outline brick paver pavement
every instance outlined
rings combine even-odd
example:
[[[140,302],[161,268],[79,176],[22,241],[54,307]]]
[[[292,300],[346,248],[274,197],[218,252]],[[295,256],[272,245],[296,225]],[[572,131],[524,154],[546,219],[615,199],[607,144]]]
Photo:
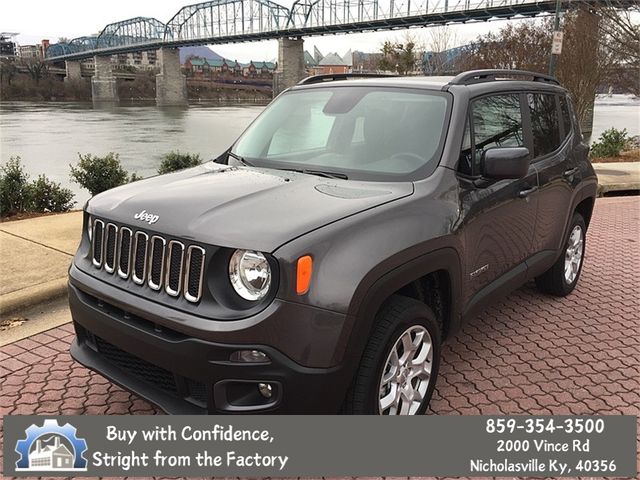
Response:
[[[578,287],[572,295],[563,299],[542,295],[531,285],[523,287],[466,325],[460,333],[444,347],[440,378],[429,410],[436,414],[640,414],[640,197],[620,197],[598,199],[588,237],[585,264]],[[3,414],[152,414],[160,412],[154,406],[73,362],[68,353],[68,346],[73,336],[71,325],[66,325],[0,348],[0,407]]]

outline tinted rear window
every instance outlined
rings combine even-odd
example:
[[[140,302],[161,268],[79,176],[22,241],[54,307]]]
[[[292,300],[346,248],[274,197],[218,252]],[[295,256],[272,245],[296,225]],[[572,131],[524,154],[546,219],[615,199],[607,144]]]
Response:
[[[561,145],[561,140],[557,106],[556,105],[556,96],[552,94],[531,93],[527,95],[531,118],[534,154],[534,157],[540,157],[548,154],[556,150]]]

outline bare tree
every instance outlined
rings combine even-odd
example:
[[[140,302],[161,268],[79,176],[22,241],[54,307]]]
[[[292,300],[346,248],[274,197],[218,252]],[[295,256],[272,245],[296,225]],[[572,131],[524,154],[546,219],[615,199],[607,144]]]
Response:
[[[458,61],[458,70],[469,70],[482,68],[519,69],[541,72],[547,71],[548,65],[548,57],[551,46],[551,21],[547,19],[542,21],[534,20],[517,25],[508,24],[498,32],[492,32],[478,37],[474,43]]]
[[[31,59],[25,62],[25,66],[29,74],[33,80],[37,83],[39,83],[41,79],[48,75],[48,64],[40,59]]]
[[[429,73],[436,75],[450,73],[453,65],[449,65],[449,58],[447,51],[457,46],[459,42],[457,35],[451,27],[447,26],[438,26],[429,29],[428,53],[429,57],[427,60],[429,63]]]
[[[609,55],[617,57],[619,61],[609,76],[609,81],[614,88],[640,96],[640,22],[636,21],[640,14],[640,5],[632,6],[625,10],[617,9],[612,5],[608,8],[603,8],[598,11],[601,18],[600,27],[600,36],[603,48],[607,49]]]
[[[557,77],[571,93],[579,116],[586,131],[590,131],[593,103],[597,90],[613,78],[626,57],[615,48],[610,47],[609,42],[601,41],[603,25],[607,23],[606,15],[616,15],[608,9],[595,9],[586,4],[579,4],[578,7],[565,13],[563,23],[564,38],[562,53],[558,62]],[[535,20],[522,23],[516,26],[510,24],[498,32],[479,37],[467,55],[462,56],[459,65],[460,69],[490,68],[531,70],[535,72],[546,73],[548,69],[551,44],[552,20],[548,18],[543,20]],[[628,35],[624,35],[623,42],[629,42]]]

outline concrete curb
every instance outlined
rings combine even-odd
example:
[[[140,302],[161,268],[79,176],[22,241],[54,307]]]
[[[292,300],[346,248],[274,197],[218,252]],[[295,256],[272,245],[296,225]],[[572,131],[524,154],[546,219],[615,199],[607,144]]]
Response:
[[[617,191],[640,191],[640,183],[636,182],[629,183],[614,183],[598,184],[598,196],[602,196],[604,194],[608,192]]]
[[[5,315],[20,309],[34,306],[51,300],[64,295],[67,293],[67,284],[68,280],[66,276],[61,278],[56,279],[40,284],[26,288],[0,296],[0,315]]]

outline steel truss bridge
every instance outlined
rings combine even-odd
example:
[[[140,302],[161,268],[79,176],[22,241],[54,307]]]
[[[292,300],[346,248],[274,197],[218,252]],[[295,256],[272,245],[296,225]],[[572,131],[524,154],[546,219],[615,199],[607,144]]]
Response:
[[[452,23],[483,21],[495,18],[529,17],[556,10],[556,0],[296,0],[290,9],[269,0],[213,0],[183,7],[166,24],[154,18],[138,17],[108,24],[99,35],[75,38],[67,43],[51,44],[46,53],[47,61],[78,60],[90,57],[157,49],[163,47],[175,47],[208,44],[222,44],[288,37],[300,37],[341,33],[350,33]],[[568,8],[573,4],[605,4],[625,8],[638,4],[638,0],[562,0],[562,9]]]

